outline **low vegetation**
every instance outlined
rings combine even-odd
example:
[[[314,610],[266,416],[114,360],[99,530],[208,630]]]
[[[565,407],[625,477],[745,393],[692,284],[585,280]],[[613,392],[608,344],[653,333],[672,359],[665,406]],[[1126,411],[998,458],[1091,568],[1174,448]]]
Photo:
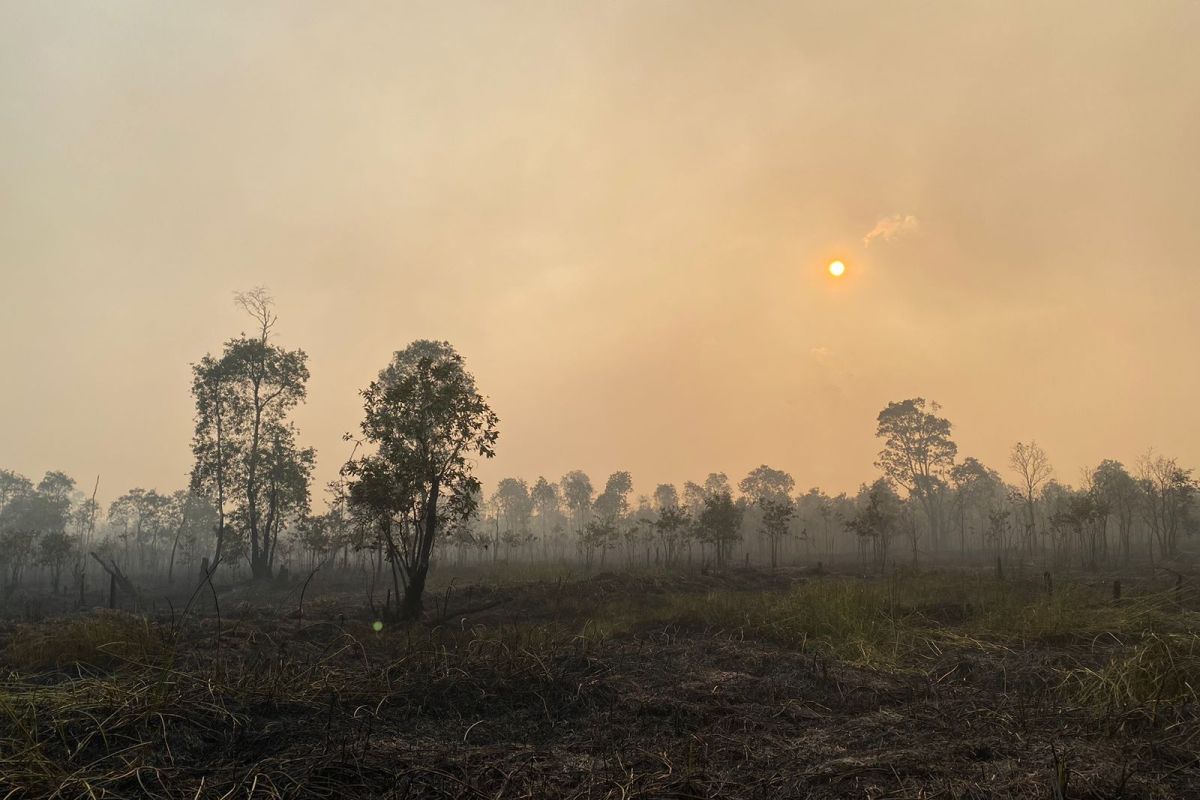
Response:
[[[1049,589],[1044,581],[956,573],[896,574],[876,578],[737,570],[711,574],[645,571],[580,579],[457,583],[439,586],[441,622],[380,624],[368,607],[345,605],[335,585],[315,581],[300,611],[300,581],[236,603],[221,616],[198,606],[188,614],[139,615],[100,611],[0,628],[0,797],[664,797],[716,796],[1027,797],[1181,797],[1200,788],[1195,746],[1200,729],[1200,637],[1194,632],[1200,600],[1191,590],[1127,580],[1126,595],[1116,600],[1107,581],[1064,579]]]

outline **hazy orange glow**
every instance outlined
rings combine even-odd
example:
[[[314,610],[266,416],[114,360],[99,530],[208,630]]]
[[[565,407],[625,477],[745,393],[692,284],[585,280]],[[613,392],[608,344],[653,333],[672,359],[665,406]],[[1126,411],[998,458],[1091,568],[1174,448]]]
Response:
[[[301,441],[318,449],[314,502],[351,451],[341,434],[358,429],[362,389],[398,350],[419,337],[452,341],[502,420],[497,458],[480,466],[484,482],[585,469],[600,486],[612,470],[631,470],[638,493],[723,470],[735,481],[763,462],[792,472],[798,485],[851,490],[876,475],[875,415],[890,401],[921,395],[942,403],[963,453],[1002,470],[1013,442],[1037,438],[1064,477],[1108,457],[1131,463],[1152,444],[1191,464],[1200,459],[1195,348],[1200,339],[1200,225],[1200,47],[1200,2],[1126,3],[946,4],[730,3],[377,3],[267,2],[165,3],[113,0],[102,3],[0,3],[0,464],[33,477],[61,468],[89,487],[100,473],[102,501],[135,486],[168,490],[185,485],[191,463],[190,364],[248,327],[232,293],[265,284],[278,301],[278,342],[310,354],[309,400],[296,414]],[[837,257],[848,267],[840,280],[827,267]]]

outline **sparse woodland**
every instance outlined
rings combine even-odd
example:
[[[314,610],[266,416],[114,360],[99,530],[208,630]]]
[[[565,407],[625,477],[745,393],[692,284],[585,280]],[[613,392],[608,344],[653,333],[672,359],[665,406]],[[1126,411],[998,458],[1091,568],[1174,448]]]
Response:
[[[878,458],[857,493],[832,496],[766,464],[735,480],[717,471],[698,481],[636,488],[632,474],[509,477],[485,488],[472,471],[499,446],[501,422],[450,343],[417,340],[398,352],[362,390],[363,418],[345,437],[349,454],[330,486],[311,486],[316,454],[292,419],[309,379],[306,353],[276,340],[272,298],[262,289],[237,296],[255,327],[193,363],[193,467],[187,487],[134,487],[105,500],[103,480],[0,471],[0,798],[389,797],[862,797],[955,798],[1182,797],[1200,794],[1200,602],[1194,556],[1197,486],[1189,468],[1158,452],[1097,464],[1069,485],[1036,441],[1014,443],[1008,463],[988,465],[961,453],[938,403],[916,398],[889,403],[877,416]]]
[[[215,565],[232,580],[268,578],[318,569],[361,576],[364,582],[400,585],[423,558],[427,565],[578,564],[587,569],[805,565],[841,558],[880,575],[895,565],[941,564],[952,559],[1004,569],[1094,571],[1172,561],[1200,523],[1193,470],[1156,451],[1104,461],[1084,471],[1074,486],[1056,473],[1049,455],[1034,441],[1014,443],[1008,463],[989,465],[959,451],[939,404],[919,397],[887,404],[876,420],[881,449],[873,475],[853,495],[806,488],[785,471],[762,465],[738,480],[716,471],[701,480],[636,488],[629,471],[594,477],[576,469],[560,477],[509,477],[486,489],[470,475],[472,460],[492,455],[499,425],[451,346],[419,341],[400,353],[363,392],[367,412],[362,430],[348,435],[356,453],[326,488],[311,486],[316,453],[304,445],[290,414],[305,398],[306,354],[273,341],[275,311],[270,296],[261,289],[237,296],[256,327],[194,363],[195,436],[192,481],[187,487],[130,488],[104,504],[92,487],[57,471],[36,479],[0,469],[0,547],[7,556],[2,596],[46,588],[90,602],[88,591],[107,590],[107,575],[95,575],[93,552],[145,585],[194,579],[203,565]],[[438,441],[421,442],[412,450],[427,454],[437,445],[460,449],[443,481],[436,513],[428,515],[429,480],[409,474],[407,426],[428,424],[421,415],[437,397],[395,397],[398,372],[423,362],[453,364],[455,372],[425,376],[467,396],[471,407],[448,409]],[[441,463],[424,465],[432,474],[448,468]]]

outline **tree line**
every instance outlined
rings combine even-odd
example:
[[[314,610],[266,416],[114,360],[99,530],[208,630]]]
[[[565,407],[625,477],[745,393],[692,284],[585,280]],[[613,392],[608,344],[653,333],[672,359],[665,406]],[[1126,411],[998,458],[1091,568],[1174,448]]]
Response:
[[[505,477],[487,494],[472,473],[476,459],[494,456],[499,422],[458,353],[447,342],[417,341],[397,353],[364,390],[360,431],[346,436],[354,451],[327,488],[322,510],[314,510],[311,485],[316,453],[303,445],[291,413],[306,399],[307,355],[273,341],[277,317],[270,294],[260,288],[235,297],[255,326],[192,364],[195,417],[190,484],[169,494],[135,487],[104,508],[62,472],[49,472],[38,482],[0,469],[0,551],[5,552],[4,593],[11,594],[34,572],[57,593],[77,585],[82,602],[90,553],[143,578],[174,582],[182,572],[207,578],[220,567],[234,577],[268,579],[290,570],[351,569],[388,584],[399,616],[417,616],[430,564],[579,560],[584,566],[707,564],[720,567],[740,559],[770,566],[849,554],[878,571],[901,558],[919,561],[923,554],[985,555],[1000,564],[1030,560],[1088,569],[1177,556],[1182,538],[1196,531],[1197,481],[1175,459],[1147,451],[1131,467],[1109,459],[1082,473],[1077,486],[1058,480],[1047,453],[1035,442],[1014,444],[1005,475],[970,456],[960,459],[950,423],[937,404],[918,397],[890,403],[877,416],[878,476],[851,494],[828,495],[817,487],[801,492],[788,472],[762,464],[734,484],[724,473],[711,473],[701,482],[657,485],[651,493],[636,494],[630,472],[614,471],[601,486],[579,469],[557,479]]]

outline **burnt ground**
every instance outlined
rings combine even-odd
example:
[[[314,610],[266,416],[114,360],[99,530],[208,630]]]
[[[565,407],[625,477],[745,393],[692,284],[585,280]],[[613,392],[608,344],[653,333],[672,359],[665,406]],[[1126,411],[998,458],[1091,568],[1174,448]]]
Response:
[[[604,575],[578,584],[543,582],[520,587],[442,590],[441,625],[393,626],[374,632],[360,603],[350,614],[336,593],[310,597],[302,617],[288,602],[229,602],[222,615],[150,621],[113,611],[0,629],[0,797],[155,797],[750,798],[831,797],[907,798],[1200,797],[1195,706],[1105,709],[1076,702],[1061,689],[1066,671],[1101,667],[1120,647],[1069,636],[986,647],[931,638],[927,650],[886,666],[855,665],[820,647],[783,644],[740,627],[717,627],[692,618],[631,620],[603,632],[589,618],[603,618],[606,603],[652,608],[661,598],[714,590],[779,592],[797,577],[747,575],[656,578]]]

